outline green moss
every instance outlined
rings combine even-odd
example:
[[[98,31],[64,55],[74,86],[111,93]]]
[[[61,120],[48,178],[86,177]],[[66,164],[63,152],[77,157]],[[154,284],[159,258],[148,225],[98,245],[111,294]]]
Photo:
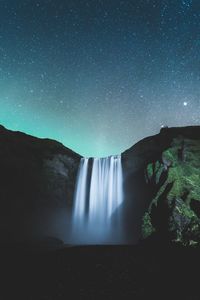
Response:
[[[150,205],[150,210],[152,206],[154,203],[156,207],[158,202],[158,201],[161,196],[164,192],[167,186],[167,182],[165,182],[160,188],[154,199],[152,201]]]
[[[158,201],[164,201],[163,196],[166,189],[171,183],[171,188],[166,196],[168,207],[171,208],[171,215],[168,226],[168,230],[172,232],[174,237],[173,240],[184,245],[195,245],[200,242],[200,221],[190,206],[191,199],[200,200],[200,141],[186,139],[183,141],[182,137],[174,139],[170,147],[162,153],[163,164],[158,161],[151,163],[147,167],[147,176],[151,179],[151,183],[155,184],[155,188],[159,187],[155,194],[149,207],[149,211],[145,215],[143,219],[143,225],[142,229],[144,238],[149,236],[154,232],[158,230],[152,226],[151,219],[151,215],[152,203],[157,207]],[[160,177],[167,168],[167,177],[165,181],[160,184]]]
[[[177,160],[176,156],[178,149],[176,146],[175,148],[171,148],[167,150],[163,153],[163,158],[167,161],[168,161],[172,162],[172,166],[178,165],[177,164]]]
[[[153,164],[151,163],[147,165],[147,174],[148,178],[152,178],[153,174]]]
[[[146,213],[145,214],[143,218],[142,229],[142,234],[143,238],[146,238],[152,235],[153,232],[155,232],[155,228],[153,227],[151,223],[151,219],[149,214],[148,212]]]
[[[157,162],[157,166],[156,179],[156,184],[158,184],[160,180],[160,178],[164,170],[164,165]]]
[[[176,206],[175,205],[175,209],[179,212],[178,213],[183,215],[189,218],[191,218],[195,216],[194,212],[191,210],[189,206],[184,203],[180,204],[182,205]]]
[[[168,195],[169,199],[180,197],[184,197],[187,193],[187,198],[188,204],[192,198],[193,199],[200,200],[200,143],[196,141],[190,140],[186,140],[184,147],[184,153],[185,159],[183,162],[178,160],[178,150],[181,146],[181,142],[176,141],[176,146],[171,148],[167,150],[163,153],[163,158],[172,160],[172,165],[169,169],[168,176],[168,182],[174,182],[173,187]]]

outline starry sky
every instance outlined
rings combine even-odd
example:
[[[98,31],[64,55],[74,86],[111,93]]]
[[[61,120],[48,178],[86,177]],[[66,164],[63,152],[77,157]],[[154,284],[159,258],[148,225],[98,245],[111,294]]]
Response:
[[[84,156],[105,156],[122,152],[144,137],[158,132],[163,125],[173,126],[200,125],[200,0],[194,0],[108,0],[44,0],[40,1],[26,0],[0,0],[0,123],[10,129],[22,131],[40,137],[46,137],[55,139]]]

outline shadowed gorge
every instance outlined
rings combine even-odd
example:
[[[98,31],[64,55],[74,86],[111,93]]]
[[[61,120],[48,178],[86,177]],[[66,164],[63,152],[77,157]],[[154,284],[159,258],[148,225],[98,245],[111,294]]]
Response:
[[[106,217],[102,212],[97,201],[103,199],[97,194],[104,190],[107,199],[109,189],[99,188],[108,181],[105,175],[110,175],[111,159],[85,159],[54,140],[40,139],[18,132],[12,132],[0,126],[0,197],[1,271],[3,287],[0,291],[3,299],[13,300],[12,291],[19,299],[51,300],[53,295],[54,299],[65,299],[72,295],[74,299],[102,298],[145,299],[150,298],[159,299],[198,299],[198,277],[195,272],[199,269],[200,219],[199,175],[200,165],[200,127],[170,128],[162,129],[159,134],[147,138],[139,142],[112,161],[117,164],[121,161],[123,180],[123,202],[110,212],[112,217],[108,219],[114,227],[120,224],[120,233],[122,233],[122,243],[130,245],[105,245],[105,233],[101,240],[97,235],[98,246],[67,247],[66,243],[72,242],[71,231],[76,196],[82,202],[81,213],[89,222],[91,195],[98,209],[92,212],[96,222],[91,222],[93,230],[97,233],[96,218],[103,217],[99,220],[107,230]],[[87,229],[84,223],[81,239],[89,244]],[[112,232],[109,243],[116,241],[116,235]],[[74,236],[76,243],[80,243],[80,237]],[[81,178],[76,188],[76,179]],[[100,169],[104,176],[99,178]],[[95,185],[102,178],[101,185]],[[116,223],[120,213],[120,223]],[[111,197],[114,204],[116,199]]]
[[[25,241],[45,238],[51,236],[68,243],[70,242],[71,223],[75,204],[75,189],[80,163],[84,165],[80,170],[82,174],[79,183],[85,181],[82,187],[76,189],[81,203],[79,207],[89,221],[92,215],[97,222],[99,216],[99,222],[106,223],[107,213],[111,215],[110,220],[114,227],[118,223],[120,211],[120,230],[123,234],[123,243],[138,243],[142,238],[172,241],[188,245],[198,244],[200,240],[199,201],[199,187],[200,127],[165,128],[158,134],[140,141],[121,155],[121,171],[114,174],[123,174],[123,187],[115,191],[117,176],[113,179],[109,170],[113,162],[113,168],[118,168],[119,156],[101,159],[85,159],[57,142],[49,139],[40,139],[18,132],[10,131],[0,126],[0,187],[1,241]],[[107,206],[109,195],[114,205],[110,212]],[[82,240],[87,239],[86,229],[82,228]],[[112,181],[113,194],[105,185]],[[104,195],[107,200],[103,202],[101,208],[98,199],[104,199]],[[121,190],[123,190],[123,203],[120,199]],[[102,177],[98,175],[101,170]],[[102,181],[105,188],[102,189]],[[79,214],[78,209],[75,214]]]

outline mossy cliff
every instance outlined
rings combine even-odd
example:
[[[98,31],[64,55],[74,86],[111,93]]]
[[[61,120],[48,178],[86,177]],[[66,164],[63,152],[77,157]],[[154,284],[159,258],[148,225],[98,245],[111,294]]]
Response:
[[[167,128],[162,128],[159,134],[143,139],[122,154],[124,175],[125,206],[124,211],[126,232],[128,232],[130,242],[137,242],[142,239],[156,241],[178,242],[185,245],[192,245],[200,243],[200,126],[189,126],[191,127]]]
[[[149,206],[148,209],[143,218],[142,231],[144,239],[145,238],[155,235],[161,239],[166,239],[170,241],[178,242],[185,245],[195,245],[200,243],[200,158],[200,136],[192,136],[192,128],[191,130],[191,136],[184,134],[184,130],[176,136],[172,137],[169,146],[163,150],[159,158],[152,162],[148,163],[145,169],[145,179],[147,184],[154,186],[155,193]]]

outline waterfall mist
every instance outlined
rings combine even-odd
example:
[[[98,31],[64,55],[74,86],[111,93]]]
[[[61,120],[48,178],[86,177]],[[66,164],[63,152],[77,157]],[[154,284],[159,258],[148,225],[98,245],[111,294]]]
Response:
[[[120,155],[103,158],[82,158],[80,163],[75,192],[74,201],[74,205],[72,221],[72,238],[74,243],[100,244],[109,243],[121,243],[122,239],[121,228],[120,223],[121,211],[120,207],[123,201],[123,181],[121,159],[121,155]]]

